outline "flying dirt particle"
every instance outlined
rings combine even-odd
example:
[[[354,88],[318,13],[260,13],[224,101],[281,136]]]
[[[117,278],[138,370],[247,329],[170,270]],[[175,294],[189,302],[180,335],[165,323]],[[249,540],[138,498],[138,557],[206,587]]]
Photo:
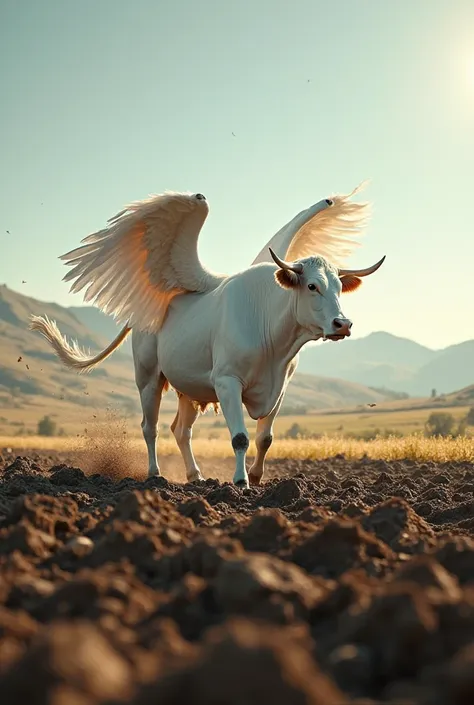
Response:
[[[8,230],[5,231],[7,232],[5,233],[10,234],[10,231]]]
[[[88,396],[89,396],[89,392],[85,391],[84,394]]]
[[[26,284],[27,283],[26,280],[22,280],[22,284]]]
[[[19,356],[17,361],[18,363],[22,361],[22,356]]]
[[[137,460],[137,455],[133,448],[132,442],[125,427],[126,419],[120,416],[118,412],[110,408],[106,408],[105,417],[100,414],[94,414],[87,428],[82,436],[82,443],[77,452],[77,464],[84,469],[85,474],[93,474],[97,473],[117,481],[125,477],[136,477],[142,479],[143,469],[141,460]]]
[[[371,407],[375,407],[377,405],[374,403],[368,403],[367,406]]]
[[[26,369],[29,370],[30,369],[28,364],[26,364]]]

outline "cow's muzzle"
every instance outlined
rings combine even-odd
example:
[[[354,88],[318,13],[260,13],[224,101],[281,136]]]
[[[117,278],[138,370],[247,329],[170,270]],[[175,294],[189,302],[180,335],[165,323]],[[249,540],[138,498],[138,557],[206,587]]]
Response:
[[[351,335],[352,322],[348,319],[344,318],[335,318],[332,323],[333,332],[329,333],[324,336],[324,340],[332,340],[334,341],[341,340]]]

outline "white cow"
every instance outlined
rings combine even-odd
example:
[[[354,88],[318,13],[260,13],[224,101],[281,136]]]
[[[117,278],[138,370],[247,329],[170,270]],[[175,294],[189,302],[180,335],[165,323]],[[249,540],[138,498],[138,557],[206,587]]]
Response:
[[[191,448],[192,427],[200,411],[212,404],[220,405],[229,430],[236,461],[233,483],[243,488],[260,483],[264,473],[264,460],[272,441],[272,428],[289,382],[297,366],[298,352],[306,342],[319,339],[340,340],[350,336],[352,323],[342,314],[339,295],[359,288],[361,278],[377,271],[385,258],[365,270],[340,269],[334,262],[351,250],[347,235],[359,233],[367,218],[367,204],[357,204],[348,200],[353,194],[324,199],[299,214],[273,237],[250,268],[230,276],[212,274],[201,265],[197,250],[198,237],[210,209],[203,194],[166,193],[132,204],[108,221],[107,228],[84,239],[82,246],[62,256],[73,268],[64,279],[75,280],[70,291],[78,291],[87,286],[85,301],[93,301],[104,311],[126,325],[108,347],[93,358],[62,336],[55,323],[44,317],[32,317],[31,327],[44,335],[65,365],[82,373],[90,370],[116,350],[131,330],[135,376],[143,410],[142,430],[149,454],[148,476],[160,475],[156,454],[157,425],[162,394],[171,385],[179,396],[178,411],[171,427],[184,460],[188,482],[203,479]],[[255,459],[247,474],[245,458],[250,443],[244,420],[243,405],[257,424]],[[267,250],[275,262],[265,262]]]

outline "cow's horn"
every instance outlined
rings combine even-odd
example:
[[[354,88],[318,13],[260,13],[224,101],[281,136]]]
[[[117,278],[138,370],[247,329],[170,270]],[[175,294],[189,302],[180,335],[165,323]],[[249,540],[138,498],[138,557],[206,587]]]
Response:
[[[294,263],[290,263],[286,262],[278,257],[272,249],[273,248],[269,248],[270,253],[273,259],[278,266],[282,269],[293,272],[300,275],[303,271],[303,264],[298,262]]]
[[[340,277],[350,275],[358,277],[364,277],[369,275],[377,271],[384,261],[385,257],[384,255],[377,263],[372,266],[365,269],[358,269],[360,270],[352,269],[339,269],[338,272]]]

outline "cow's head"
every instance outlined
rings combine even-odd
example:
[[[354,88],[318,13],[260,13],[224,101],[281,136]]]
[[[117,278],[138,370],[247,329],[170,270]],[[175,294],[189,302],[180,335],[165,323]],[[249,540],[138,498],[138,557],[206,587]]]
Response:
[[[355,291],[362,283],[362,278],[375,272],[382,264],[385,257],[371,267],[358,270],[347,270],[339,269],[330,264],[325,258],[318,256],[307,257],[294,262],[286,262],[280,259],[270,248],[270,252],[274,260],[279,267],[275,274],[276,281],[283,288],[293,290],[296,295],[296,315],[299,325],[308,330],[317,338],[321,338],[333,340],[341,340],[351,335],[352,322],[345,317],[341,309],[339,297],[343,293]]]

